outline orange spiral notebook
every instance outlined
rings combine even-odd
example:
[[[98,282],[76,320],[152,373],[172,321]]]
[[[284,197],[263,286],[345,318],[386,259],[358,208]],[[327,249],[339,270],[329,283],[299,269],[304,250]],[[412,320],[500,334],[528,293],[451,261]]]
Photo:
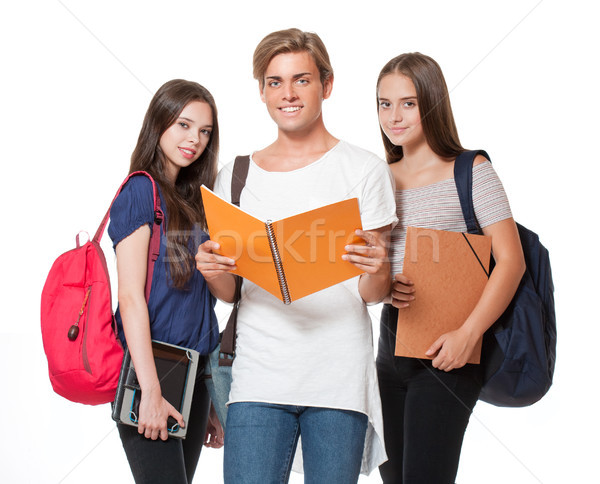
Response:
[[[406,308],[399,308],[395,355],[432,359],[424,354],[429,348],[442,334],[459,328],[473,310],[480,298],[488,279],[491,250],[491,237],[487,236],[419,228],[408,226],[407,231],[403,272],[414,284],[415,292],[415,300]],[[472,363],[479,363],[481,354],[481,339],[467,362]]]
[[[364,240],[355,235],[355,230],[362,228],[357,197],[342,201],[276,221],[261,221],[223,199],[202,185],[202,197],[210,236],[212,240],[220,244],[219,254],[235,259],[237,268],[233,272],[255,283],[287,304],[318,291],[361,274],[363,272],[349,262],[342,260],[341,256],[346,253],[345,246],[351,244],[364,245]]]

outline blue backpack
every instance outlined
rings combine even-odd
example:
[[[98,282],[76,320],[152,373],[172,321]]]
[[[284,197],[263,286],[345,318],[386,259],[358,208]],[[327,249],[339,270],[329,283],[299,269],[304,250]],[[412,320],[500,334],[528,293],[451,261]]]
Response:
[[[533,404],[544,396],[552,384],[556,354],[556,323],[554,303],[554,291],[548,250],[541,244],[538,235],[517,223],[518,230],[526,262],[526,271],[511,302],[503,314],[484,335],[481,362],[484,368],[484,383],[479,399],[496,406],[521,407]],[[463,214],[469,233],[478,234],[482,233],[474,213],[472,193],[472,168],[475,155],[480,154],[490,159],[485,150],[465,151],[455,160],[454,175]]]

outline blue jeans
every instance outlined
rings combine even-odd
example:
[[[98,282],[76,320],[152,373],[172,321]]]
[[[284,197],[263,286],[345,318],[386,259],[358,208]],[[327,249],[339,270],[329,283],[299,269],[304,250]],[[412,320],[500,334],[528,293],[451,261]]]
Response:
[[[224,467],[224,480],[226,484],[284,484],[288,482],[298,439],[301,434],[305,484],[345,484],[356,483],[359,477],[368,420],[367,416],[358,412],[330,408],[310,407],[253,402],[240,402],[229,405],[225,438]]]

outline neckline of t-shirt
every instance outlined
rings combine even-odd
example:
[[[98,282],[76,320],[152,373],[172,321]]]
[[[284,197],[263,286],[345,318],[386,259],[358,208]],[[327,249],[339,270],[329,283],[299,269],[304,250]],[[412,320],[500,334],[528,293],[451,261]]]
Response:
[[[319,158],[313,162],[303,167],[294,170],[286,171],[269,171],[262,168],[253,160],[254,151],[250,156],[250,162],[253,167],[261,172],[268,174],[279,174],[283,175],[290,174],[294,174],[310,168],[322,162],[345,141],[339,140],[331,149],[326,152]]]
[[[455,181],[454,177],[445,179],[426,185],[404,189],[396,189],[396,192],[402,193],[407,192],[413,192],[421,190],[425,191],[427,189],[431,189],[439,185],[450,183],[454,183]],[[479,167],[486,165],[486,163],[492,163],[488,160],[478,164],[473,167],[473,171],[480,169]]]

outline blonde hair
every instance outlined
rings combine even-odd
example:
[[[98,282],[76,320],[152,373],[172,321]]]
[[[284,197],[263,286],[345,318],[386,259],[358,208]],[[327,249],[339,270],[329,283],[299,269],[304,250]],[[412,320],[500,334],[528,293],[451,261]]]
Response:
[[[285,53],[308,52],[312,57],[320,73],[320,80],[322,84],[333,75],[333,69],[330,63],[329,56],[324,44],[320,38],[316,33],[308,32],[304,32],[296,28],[291,28],[270,33],[259,43],[255,50],[253,58],[253,72],[254,78],[258,80],[262,89],[265,84],[265,73],[269,64],[273,57]]]

